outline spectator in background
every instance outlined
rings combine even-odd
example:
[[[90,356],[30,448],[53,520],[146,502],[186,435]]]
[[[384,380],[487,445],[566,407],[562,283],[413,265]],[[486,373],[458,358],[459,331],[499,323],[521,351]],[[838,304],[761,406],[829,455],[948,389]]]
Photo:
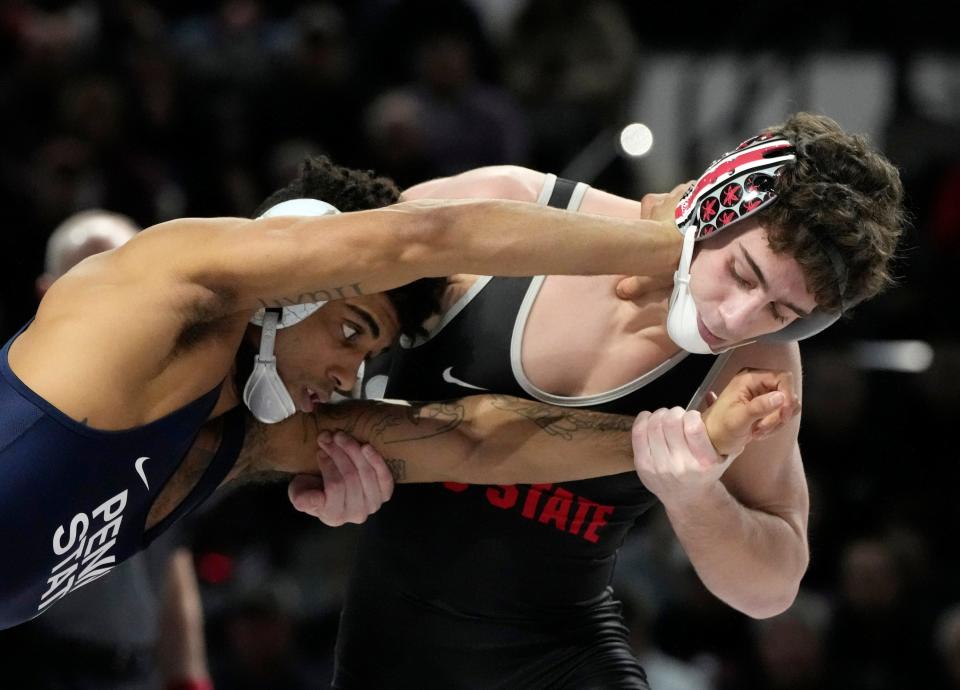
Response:
[[[517,19],[507,53],[506,75],[507,83],[529,111],[533,158],[540,169],[560,171],[604,128],[623,124],[627,100],[631,92],[639,52],[637,38],[629,27],[629,21],[619,4],[606,0],[531,0]],[[622,184],[610,184],[610,180],[602,178],[591,182],[617,193],[626,192]]]
[[[502,89],[485,81],[482,76],[484,47],[476,17],[464,7],[459,13],[448,8],[442,12],[417,15],[424,25],[416,27],[410,41],[412,82],[385,92],[372,102],[367,117],[367,133],[372,162],[392,176],[403,186],[422,181],[426,177],[452,175],[474,167],[508,162],[521,164],[527,160],[527,128],[522,112],[509,94]],[[416,11],[424,3],[408,2],[409,11]],[[399,144],[402,155],[392,148]]]
[[[187,80],[185,97],[191,105],[183,133],[194,147],[183,173],[192,191],[192,212],[207,216],[228,215],[244,216],[259,203],[263,194],[257,172],[270,143],[269,137],[260,136],[273,114],[273,108],[265,98],[271,78],[272,58],[276,51],[273,39],[279,35],[277,25],[267,17],[262,3],[255,0],[222,0],[214,12],[187,15],[172,25],[171,36]],[[204,151],[207,155],[196,155],[198,150]]]
[[[298,609],[298,590],[291,582],[274,573],[268,582],[262,581],[244,591],[234,592],[223,613],[223,632],[226,652],[212,671],[218,688],[226,690],[311,690],[328,684],[331,668],[316,664],[317,659],[308,657],[297,648],[296,628]]]
[[[878,537],[865,537],[848,542],[842,557],[838,593],[839,597],[827,639],[830,669],[837,686],[849,690],[878,690],[931,687],[933,683],[933,661],[928,652],[931,629],[913,598],[905,595],[909,584],[904,581],[903,570],[889,539]]]
[[[76,213],[65,220],[54,230],[47,242],[44,273],[39,276],[36,281],[37,300],[40,301],[54,281],[84,259],[90,256],[119,247],[133,237],[140,230],[131,219],[123,215],[100,210],[89,210]]]
[[[363,87],[357,78],[353,42],[344,13],[331,2],[318,2],[301,5],[286,24],[286,36],[276,57],[265,96],[271,107],[265,126],[267,135],[275,141],[298,138],[316,141],[322,150],[344,164],[362,166],[370,163],[359,155],[357,143],[362,139],[359,114],[363,106]]]
[[[211,688],[206,663],[202,610],[191,552],[176,543],[182,532],[173,532],[102,578],[87,585],[45,615],[16,628],[0,632],[0,662],[5,686],[38,690],[142,690],[147,687],[184,688],[195,690]],[[121,246],[140,230],[127,216],[100,210],[87,210],[70,216],[55,229],[47,244],[44,273],[36,279],[36,294],[40,300],[56,279],[85,258]]]
[[[429,133],[425,126],[422,103],[412,93],[396,90],[382,95],[369,106],[364,115],[366,143],[371,155],[371,159],[377,161],[379,169],[388,170],[400,186],[409,186],[430,177],[433,166],[428,153],[428,143]]]
[[[708,591],[691,567],[687,566],[677,578],[675,599],[665,604],[654,621],[652,637],[665,654],[705,669],[709,676],[714,690],[741,690],[754,687],[758,665],[750,634],[750,620],[727,606]],[[657,687],[651,684],[652,690]]]

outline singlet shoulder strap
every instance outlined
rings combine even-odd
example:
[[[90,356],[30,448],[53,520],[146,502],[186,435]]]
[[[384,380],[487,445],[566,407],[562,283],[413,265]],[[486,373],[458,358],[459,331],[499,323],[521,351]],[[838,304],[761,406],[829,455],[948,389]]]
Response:
[[[170,514],[144,533],[143,547],[147,546],[155,539],[162,534],[177,520],[193,510],[217,489],[229,473],[238,458],[244,442],[246,412],[244,406],[237,406],[223,415],[223,427],[221,441],[212,460],[196,484],[186,497]]]
[[[574,211],[578,211],[584,197],[590,186],[582,182],[576,182],[548,173],[545,177],[543,186],[537,200],[537,204]]]

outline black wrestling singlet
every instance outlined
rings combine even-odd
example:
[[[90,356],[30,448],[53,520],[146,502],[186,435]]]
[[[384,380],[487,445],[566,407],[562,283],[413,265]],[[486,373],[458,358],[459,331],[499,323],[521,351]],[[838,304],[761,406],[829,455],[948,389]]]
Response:
[[[516,688],[646,688],[645,676],[629,648],[619,606],[609,587],[618,549],[635,520],[657,501],[632,472],[609,477],[545,485],[482,486],[452,483],[397,486],[393,498],[365,523],[341,619],[334,687],[350,690],[361,688],[473,689]],[[414,400],[445,400],[487,391],[527,398],[537,397],[519,365],[519,342],[527,309],[538,286],[536,278],[482,278],[447,313],[430,338],[412,347],[396,347],[386,372],[369,365],[365,390],[391,398]],[[662,366],[657,377],[618,389],[617,393],[573,402],[590,409],[632,415],[642,410],[688,404],[715,358],[691,355]]]

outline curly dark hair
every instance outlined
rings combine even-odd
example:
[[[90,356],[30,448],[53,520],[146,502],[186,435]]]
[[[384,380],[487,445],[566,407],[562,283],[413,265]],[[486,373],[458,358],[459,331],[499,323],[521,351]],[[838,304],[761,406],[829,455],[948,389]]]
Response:
[[[772,251],[788,254],[797,260],[803,269],[808,289],[813,293],[820,308],[833,312],[868,299],[893,284],[889,266],[906,221],[903,203],[904,193],[898,170],[882,154],[871,148],[864,136],[845,133],[837,122],[825,116],[803,112],[792,115],[786,122],[767,131],[786,137],[796,148],[796,162],[785,167],[775,182],[777,201],[756,215],[767,228]],[[836,249],[846,268],[846,287],[842,296],[835,269],[825,248],[828,244]]]
[[[274,205],[287,200],[299,198],[310,198],[322,200],[345,212],[383,207],[399,201],[401,191],[391,179],[377,175],[372,171],[364,171],[338,166],[325,156],[306,158],[302,164],[299,176],[284,187],[272,193],[253,213],[251,217],[257,217]],[[397,312],[401,333],[410,337],[424,334],[423,322],[440,310],[440,298],[447,283],[446,278],[424,278],[385,292]]]

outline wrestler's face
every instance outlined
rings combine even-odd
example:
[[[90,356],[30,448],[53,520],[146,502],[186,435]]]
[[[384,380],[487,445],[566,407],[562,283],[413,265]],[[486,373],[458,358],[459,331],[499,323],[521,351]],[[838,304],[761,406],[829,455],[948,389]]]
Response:
[[[275,350],[279,375],[284,382],[293,401],[301,411],[311,411],[315,404],[327,401],[333,391],[348,392],[355,384],[359,366],[366,359],[378,354],[391,345],[399,336],[399,323],[395,309],[384,293],[370,295],[329,302],[298,324],[278,331]]]
[[[815,296],[807,290],[803,273],[798,263],[789,255],[773,253],[768,244],[766,229],[757,221],[748,219],[714,237],[699,242],[691,266],[690,291],[699,315],[701,335],[715,352],[778,330],[815,309]]]

